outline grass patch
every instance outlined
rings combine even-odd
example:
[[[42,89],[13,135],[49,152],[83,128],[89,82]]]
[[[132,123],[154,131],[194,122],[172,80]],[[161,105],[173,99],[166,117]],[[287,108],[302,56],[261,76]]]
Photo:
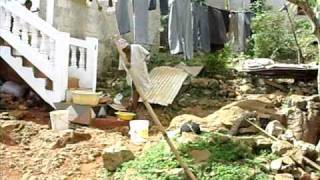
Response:
[[[221,138],[216,135],[210,134],[206,134],[201,136],[200,140],[187,144],[178,144],[178,149],[184,160],[200,180],[213,180],[217,179],[231,180],[254,179],[260,179],[258,180],[268,179],[268,176],[263,167],[261,162],[269,161],[275,157],[269,155],[268,151],[253,152],[252,149],[243,144],[234,142],[231,140],[221,140]],[[170,170],[177,168],[180,168],[179,164],[175,159],[165,142],[162,141],[148,149],[139,157],[132,161],[123,164],[121,168],[118,169],[116,173],[112,175],[114,179],[121,179],[125,176],[126,171],[134,169],[135,173],[134,176],[135,178],[139,177],[143,179],[176,180],[185,179],[183,176],[175,174],[169,174]],[[210,151],[211,155],[208,161],[204,163],[195,163],[188,153],[192,150],[201,150],[206,149]]]

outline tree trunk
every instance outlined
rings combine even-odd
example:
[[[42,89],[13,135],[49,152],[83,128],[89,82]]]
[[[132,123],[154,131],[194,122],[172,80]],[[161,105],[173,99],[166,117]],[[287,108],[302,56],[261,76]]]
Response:
[[[317,36],[318,48],[318,54],[319,52],[318,57],[318,74],[317,78],[318,92],[319,96],[320,94],[320,36]]]

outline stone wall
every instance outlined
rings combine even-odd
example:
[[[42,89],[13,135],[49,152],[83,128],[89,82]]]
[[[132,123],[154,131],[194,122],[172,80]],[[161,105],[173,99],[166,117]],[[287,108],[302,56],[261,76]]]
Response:
[[[55,0],[54,21],[54,26],[61,31],[68,32],[70,33],[72,37],[80,38],[84,38],[88,36],[95,37],[99,39],[99,58],[98,69],[99,73],[106,71],[111,67],[112,63],[116,64],[116,50],[111,39],[118,31],[116,23],[116,19],[114,14],[108,14],[103,11],[98,11],[97,5],[93,2],[91,6],[86,5],[86,0]],[[160,25],[160,15],[159,9],[149,12],[149,43],[151,44],[158,43],[158,37]],[[40,5],[41,13],[40,11],[40,16],[45,20],[46,9],[46,0],[41,0]],[[132,40],[132,33],[128,33],[130,34],[125,35],[126,39]],[[132,9],[130,9],[130,13],[132,13]],[[132,7],[131,5],[128,7]]]

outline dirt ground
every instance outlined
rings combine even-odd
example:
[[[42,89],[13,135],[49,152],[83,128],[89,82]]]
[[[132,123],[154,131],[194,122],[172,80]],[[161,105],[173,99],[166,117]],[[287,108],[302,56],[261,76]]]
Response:
[[[49,129],[48,125],[41,125],[30,121],[16,120],[12,120],[6,121],[0,120],[0,124],[5,133],[2,137],[2,143],[0,143],[0,180],[40,179],[52,179],[56,180],[63,179],[99,179],[103,174],[103,164],[101,154],[104,148],[117,144],[128,147],[136,156],[142,151],[144,145],[136,145],[132,143],[127,135],[128,128],[120,128],[106,131],[89,128],[82,128],[75,131],[79,135],[67,140],[65,137],[69,136],[71,132],[56,132]],[[156,141],[160,136],[156,133],[151,133],[150,138],[150,143]]]

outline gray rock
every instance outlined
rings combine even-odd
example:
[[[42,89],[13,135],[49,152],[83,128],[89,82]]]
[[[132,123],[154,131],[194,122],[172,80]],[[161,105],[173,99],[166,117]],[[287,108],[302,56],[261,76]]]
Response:
[[[119,147],[113,146],[103,150],[102,155],[104,165],[104,169],[105,168],[110,171],[114,171],[123,163],[134,159],[134,154],[129,150],[125,147]]]

